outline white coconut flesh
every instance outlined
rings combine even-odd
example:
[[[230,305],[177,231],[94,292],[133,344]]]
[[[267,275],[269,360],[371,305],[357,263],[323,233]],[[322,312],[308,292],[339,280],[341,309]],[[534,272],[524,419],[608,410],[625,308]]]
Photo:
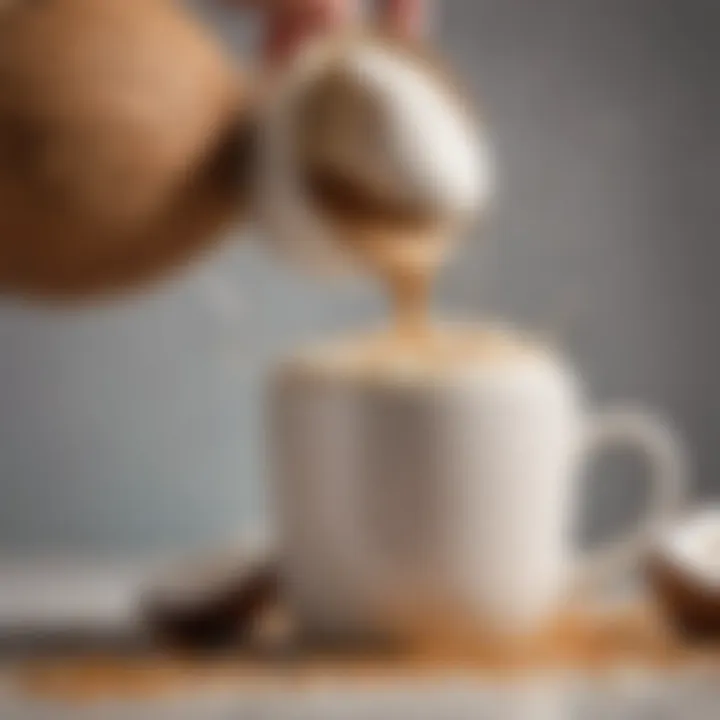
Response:
[[[382,156],[365,155],[360,145],[356,143],[353,168],[357,177],[382,186],[391,200],[399,199],[421,204],[444,214],[469,213],[489,190],[489,164],[484,156],[486,149],[480,140],[476,123],[451,99],[439,82],[411,61],[383,48],[361,47],[348,56],[344,64],[349,76],[364,85],[376,99],[383,129]]]
[[[677,570],[701,585],[716,590],[720,590],[720,507],[706,510],[681,524],[678,528],[669,533],[662,546],[663,555],[672,565]]]
[[[421,64],[392,47],[367,42],[354,44],[339,52],[333,43],[310,45],[269,102],[260,143],[259,200],[268,238],[305,263],[329,267],[344,267],[350,262],[337,229],[323,218],[303,183],[303,168],[298,167],[294,141],[301,103],[306,93],[333,62],[353,82],[359,83],[372,97],[379,125],[371,141],[347,117],[348,127],[338,128],[337,136],[344,140],[327,151],[345,176],[349,176],[358,187],[372,188],[373,193],[381,192],[390,202],[410,203],[442,218],[465,215],[486,205],[492,193],[492,166],[490,148],[476,121],[438,77]]]

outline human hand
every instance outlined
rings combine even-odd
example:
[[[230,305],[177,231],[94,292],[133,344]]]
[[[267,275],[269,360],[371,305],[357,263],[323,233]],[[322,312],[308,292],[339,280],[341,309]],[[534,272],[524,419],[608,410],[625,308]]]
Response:
[[[360,13],[361,0],[224,0],[226,5],[249,8],[264,13],[267,22],[262,49],[262,54],[265,61],[273,63],[286,59],[307,37],[342,27],[356,19]],[[418,35],[424,26],[426,15],[425,2],[421,0],[375,0],[380,23],[394,32],[403,35]]]

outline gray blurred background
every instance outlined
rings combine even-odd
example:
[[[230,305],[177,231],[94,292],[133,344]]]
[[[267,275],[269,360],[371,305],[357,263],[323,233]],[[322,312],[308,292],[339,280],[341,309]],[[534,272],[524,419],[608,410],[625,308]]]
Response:
[[[709,498],[720,485],[718,331],[715,313],[720,304],[720,284],[716,281],[720,135],[720,42],[720,4],[707,0],[443,0],[437,14],[438,39],[472,85],[496,139],[502,171],[502,201],[490,228],[478,228],[442,283],[440,298],[447,312],[473,317],[496,313],[533,328],[554,332],[582,369],[599,404],[631,397],[671,417],[691,448],[697,493]],[[262,383],[272,359],[290,347],[336,331],[364,325],[383,312],[377,290],[360,282],[323,287],[282,266],[241,233],[207,261],[152,293],[117,304],[64,314],[3,302],[0,313],[0,553],[53,552],[140,553],[211,545],[241,534],[265,517],[261,420]],[[626,521],[642,493],[638,465],[620,460],[599,465],[586,511],[589,527],[599,533]],[[254,31],[231,14],[205,8],[204,16],[240,55],[247,51]]]

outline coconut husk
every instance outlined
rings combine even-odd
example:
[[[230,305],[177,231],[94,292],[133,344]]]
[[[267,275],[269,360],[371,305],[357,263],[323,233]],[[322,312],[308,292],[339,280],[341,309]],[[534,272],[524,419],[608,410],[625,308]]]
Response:
[[[133,288],[186,263],[212,244],[243,207],[245,167],[250,140],[244,80],[199,23],[169,0],[12,0],[0,6],[0,292],[50,298],[85,297]]]

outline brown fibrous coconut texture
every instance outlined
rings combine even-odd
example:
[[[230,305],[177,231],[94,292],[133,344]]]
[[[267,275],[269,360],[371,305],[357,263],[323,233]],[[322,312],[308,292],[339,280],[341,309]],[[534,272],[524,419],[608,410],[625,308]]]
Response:
[[[243,166],[247,143],[244,83],[236,69],[198,22],[169,0],[13,0],[0,6],[0,292],[47,298],[77,298],[109,293],[137,286],[190,261],[211,244],[243,207]]]

